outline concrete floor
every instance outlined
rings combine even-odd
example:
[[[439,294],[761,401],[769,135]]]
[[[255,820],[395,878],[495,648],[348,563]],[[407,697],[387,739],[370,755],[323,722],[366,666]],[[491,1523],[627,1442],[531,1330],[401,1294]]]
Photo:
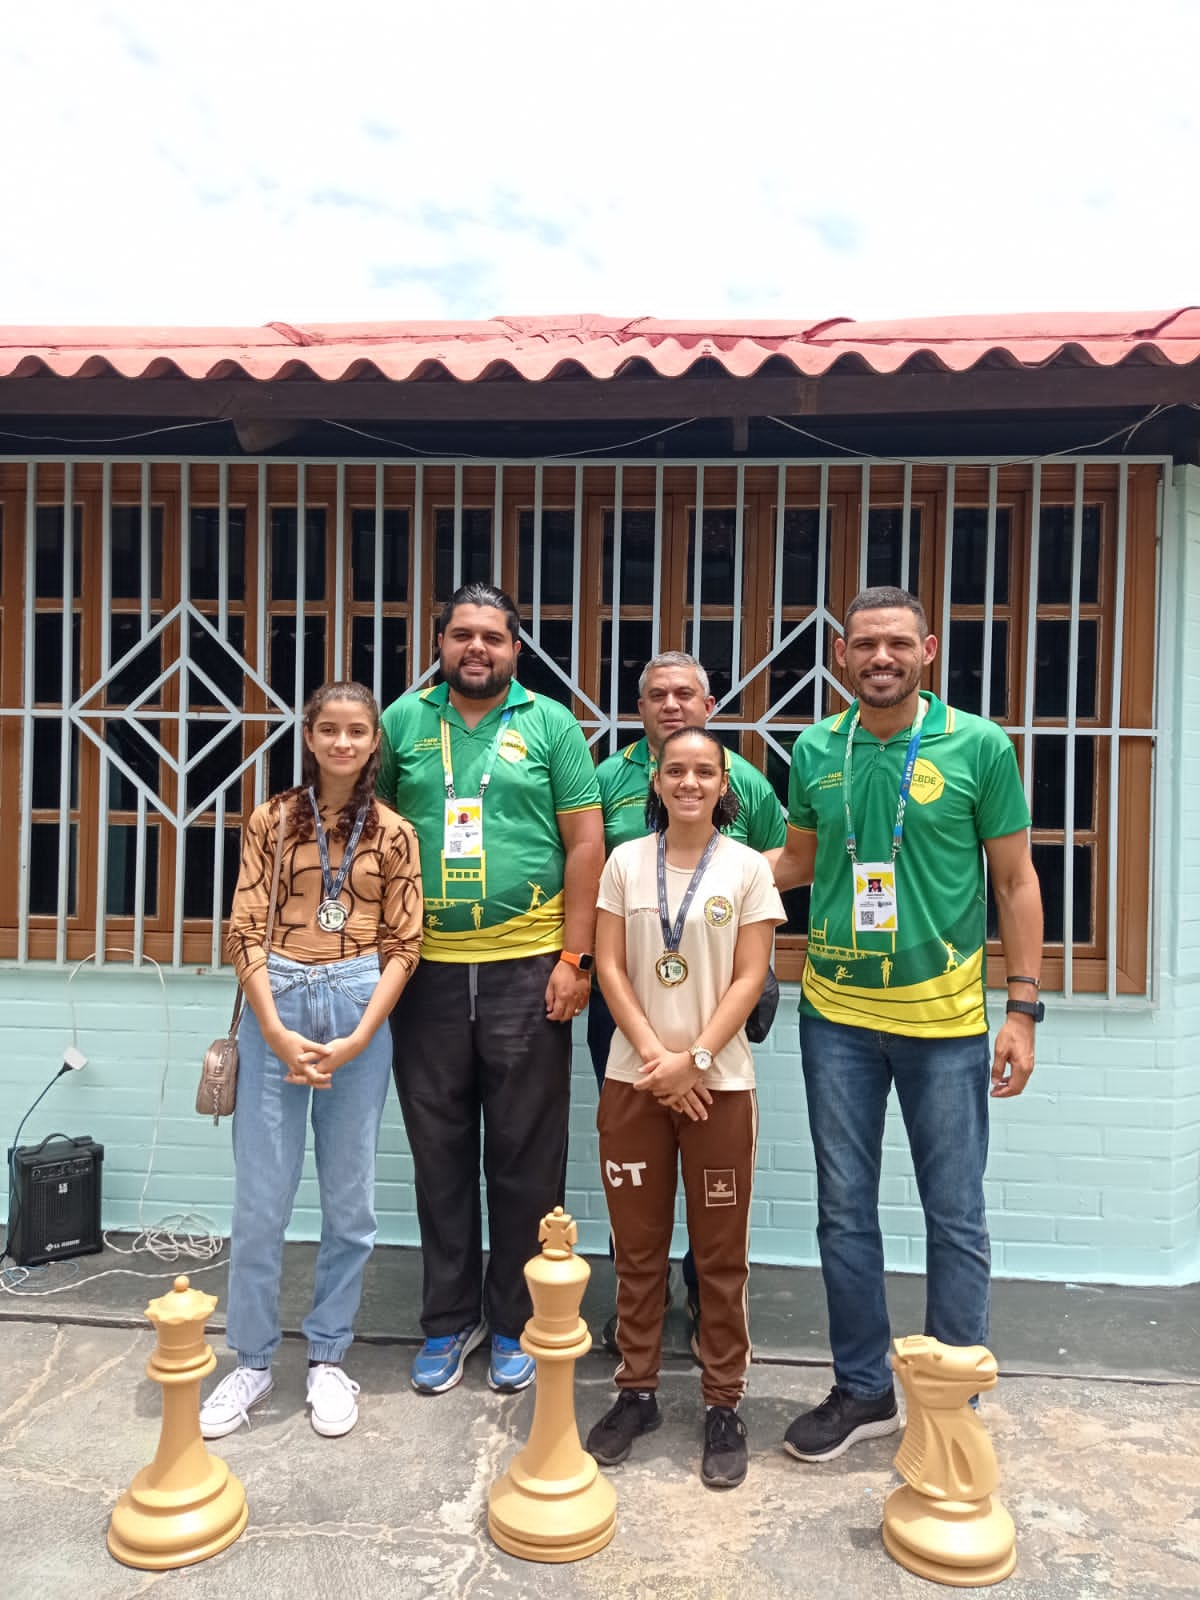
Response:
[[[779,1446],[790,1417],[823,1397],[831,1381],[817,1274],[757,1266],[752,1273],[756,1360],[744,1409],[753,1454],[746,1484],[724,1495],[705,1490],[698,1478],[702,1412],[695,1369],[681,1352],[667,1361],[661,1393],[665,1424],[610,1475],[618,1494],[618,1529],[611,1546],[586,1561],[558,1567],[524,1563],[502,1553],[486,1534],[486,1491],[527,1437],[534,1397],[491,1394],[482,1355],[471,1358],[463,1385],[441,1398],[418,1398],[408,1386],[420,1266],[414,1251],[375,1252],[357,1342],[346,1365],[362,1386],[360,1424],[345,1440],[320,1440],[303,1412],[304,1349],[296,1338],[284,1341],[273,1394],[245,1429],[214,1446],[244,1482],[251,1512],[247,1532],[225,1553],[196,1567],[154,1575],[119,1567],[103,1543],[113,1504],[157,1447],[161,1393],[143,1374],[154,1340],[141,1314],[147,1299],[169,1288],[174,1268],[150,1280],[92,1274],[130,1261],[110,1254],[58,1265],[40,1288],[91,1277],[49,1297],[0,1295],[0,1525],[4,1530],[0,1595],[15,1600],[83,1593],[91,1600],[123,1600],[148,1593],[251,1600],[600,1597],[612,1600],[844,1600],[906,1600],[938,1590],[898,1568],[883,1551],[878,1530],[899,1437],[870,1442],[819,1468],[794,1462]],[[997,1283],[993,1341],[1004,1375],[982,1411],[1000,1459],[1000,1496],[1017,1522],[1018,1571],[996,1592],[1014,1600],[1159,1600],[1200,1594],[1200,1288],[1137,1290]],[[575,1389],[582,1432],[610,1402],[612,1361],[597,1351],[578,1364]],[[311,1279],[312,1247],[289,1245],[284,1322],[295,1330]],[[889,1285],[898,1332],[919,1330],[921,1280],[898,1277]],[[609,1264],[597,1261],[583,1310],[594,1330],[602,1323],[612,1289]],[[224,1296],[224,1270],[192,1273],[194,1285]],[[678,1310],[668,1320],[668,1345],[680,1352],[685,1329]],[[217,1312],[212,1340],[226,1370]]]

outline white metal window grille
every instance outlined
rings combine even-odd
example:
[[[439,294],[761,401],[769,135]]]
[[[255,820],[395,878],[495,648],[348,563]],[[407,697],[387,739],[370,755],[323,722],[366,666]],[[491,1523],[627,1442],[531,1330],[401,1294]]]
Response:
[[[691,649],[711,673],[720,736],[766,770],[784,800],[790,744],[801,728],[845,703],[831,652],[846,603],[865,584],[895,584],[917,592],[942,643],[930,684],[955,706],[996,718],[1014,738],[1034,819],[1033,848],[1045,895],[1052,978],[1067,991],[1146,992],[1148,972],[1159,460],[722,462],[142,461],[55,458],[0,464],[0,808],[14,823],[0,830],[0,876],[10,887],[0,955],[65,962],[112,942],[178,966],[217,965],[245,815],[267,794],[296,780],[301,746],[296,709],[324,678],[358,677],[385,703],[434,675],[436,614],[458,585],[478,578],[507,588],[523,613],[521,680],[571,706],[599,757],[638,736],[636,678],[659,649]],[[781,968],[795,967],[800,943],[784,936]],[[787,932],[802,932],[802,898]]]

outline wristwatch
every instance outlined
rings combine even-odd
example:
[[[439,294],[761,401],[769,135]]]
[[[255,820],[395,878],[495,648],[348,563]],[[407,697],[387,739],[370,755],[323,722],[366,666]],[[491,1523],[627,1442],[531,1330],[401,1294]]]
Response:
[[[1042,1001],[1033,1002],[1014,999],[1009,999],[1006,1004],[1006,1013],[1016,1013],[1031,1017],[1035,1023],[1039,1023],[1044,1019],[1045,1011],[1045,1005]]]
[[[697,1069],[704,1073],[711,1068],[713,1061],[713,1053],[708,1049],[701,1046],[691,1046],[689,1052]]]
[[[560,960],[576,968],[581,972],[588,973],[594,968],[594,956],[589,953],[575,953],[564,950],[560,952]]]

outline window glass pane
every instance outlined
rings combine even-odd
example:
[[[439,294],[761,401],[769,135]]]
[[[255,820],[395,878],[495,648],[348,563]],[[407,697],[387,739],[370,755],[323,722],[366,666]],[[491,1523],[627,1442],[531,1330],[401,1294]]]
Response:
[[[245,618],[240,615],[229,615],[227,619],[228,649],[216,640],[203,625],[193,618],[189,619],[189,650],[191,662],[200,671],[189,675],[189,707],[222,705],[215,691],[219,691],[231,705],[242,707],[245,682],[244,668],[232,651],[241,653],[244,643]],[[210,682],[199,676],[201,671]]]
[[[1065,801],[1067,737],[1040,734],[1034,738],[1033,780],[1031,813],[1034,827],[1040,829],[1063,829],[1065,825]],[[1074,811],[1072,826],[1078,830],[1090,830],[1094,825],[1094,776],[1096,739],[1077,735],[1075,740]]]
[[[157,680],[163,669],[162,634],[142,644],[141,618],[136,613],[118,612],[109,617],[110,656],[114,669],[105,689],[105,703],[109,706],[123,707],[133,702]],[[157,692],[143,703],[155,706],[161,705],[161,693]],[[151,616],[151,626],[159,619]]]
[[[30,850],[29,911],[33,915],[56,915],[58,907],[59,869],[59,823],[35,823],[31,825]],[[72,824],[69,828],[67,915],[76,915],[77,887],[77,826]]]
[[[537,650],[529,643],[524,643],[518,662],[518,676],[521,683],[534,692],[559,701],[569,707],[573,704],[573,695],[570,689],[547,663],[545,657],[551,658],[570,679],[571,649],[574,625],[570,620],[553,620],[544,618],[540,629],[540,646]]]
[[[185,918],[207,920],[211,917],[214,880],[214,828],[198,823],[186,830],[184,844],[183,914]],[[240,831],[235,827],[224,829],[221,913],[223,919],[229,915],[238,872],[240,851]]]
[[[294,614],[270,617],[270,686],[285,704],[290,704],[295,694],[295,677],[297,622]],[[326,619],[323,615],[306,616],[304,626],[304,663],[301,704],[293,707],[298,714],[304,701],[325,679],[325,651]]]
[[[814,607],[817,603],[817,590],[819,551],[820,512],[818,507],[791,507],[785,509],[782,576],[782,603],[786,606]],[[826,598],[828,594],[828,571],[826,577]]]
[[[62,720],[38,718],[33,722],[33,768],[31,776],[31,807],[36,810],[58,810],[60,803],[60,782],[62,766]],[[71,764],[68,791],[68,806],[78,806],[79,762],[79,734],[76,728],[69,733],[68,746]]]
[[[113,599],[139,599],[142,591],[142,520],[141,505],[122,505],[111,506],[110,589]],[[149,599],[162,599],[162,537],[163,511],[161,505],[151,505],[149,521]]]
[[[1039,541],[1038,602],[1049,604],[1069,604],[1071,600],[1074,527],[1074,507],[1070,505],[1042,505],[1040,513]],[[1097,602],[1099,593],[1101,507],[1097,504],[1084,504],[1082,519],[1080,598],[1082,603]]]
[[[622,619],[619,632],[618,699],[618,716],[637,716],[638,682],[642,670],[652,654],[652,624],[650,620]],[[609,705],[613,631],[611,621],[604,621],[601,628],[601,668],[597,699],[606,711]],[[617,745],[629,743],[639,735],[631,735],[622,730]]]
[[[960,619],[950,623],[948,684],[947,691],[949,703],[963,710],[991,717],[1005,717],[1007,704],[1007,663],[1008,623],[1000,620],[993,621],[990,702],[986,708],[981,704],[982,690],[984,622],[980,620]]]
[[[652,606],[654,598],[655,514],[653,510],[642,508],[625,508],[622,513],[621,550],[621,606]],[[613,554],[615,539],[615,511],[607,508],[603,516],[602,603],[611,606],[613,591]]]
[[[135,909],[137,854],[137,827],[124,824],[111,824],[108,829],[106,876],[106,913],[110,916],[133,916]],[[149,827],[145,832],[143,915],[150,916],[157,915],[158,888],[159,828]]]
[[[298,519],[296,507],[279,506],[270,508],[270,598],[274,600],[296,599],[297,595],[298,559]],[[307,507],[305,521],[305,598],[309,601],[322,601],[326,594],[326,515],[324,507]]]
[[[408,602],[408,590],[410,526],[408,508],[384,508],[382,518],[382,582],[379,597],[384,604]],[[355,601],[374,601],[376,597],[375,554],[375,508],[355,507],[351,516],[351,534],[352,596]]]
[[[186,809],[190,812],[203,803],[206,812],[213,810],[222,782],[231,777],[243,758],[241,723],[194,718],[187,718],[187,752],[189,767],[186,778]],[[225,790],[225,803],[227,810],[238,810],[239,799],[238,784],[229,784]]]
[[[734,568],[736,513],[734,508],[705,508],[701,563],[702,605],[729,605],[737,600],[734,594]],[[689,512],[689,520],[686,595],[687,603],[692,604],[694,597],[695,512],[693,507]]]
[[[921,528],[919,508],[910,507],[908,565],[905,571],[903,557],[903,507],[898,507],[871,508],[868,513],[868,541],[867,586],[893,586],[915,592],[919,584]]]
[[[190,582],[192,599],[217,600],[219,596],[220,562],[220,515],[218,507],[192,507],[190,514]],[[234,603],[244,600],[246,587],[245,508],[227,507],[227,598]],[[290,594],[295,594],[295,564],[293,550]],[[290,511],[292,540],[295,535],[296,519],[294,510]],[[317,513],[323,530],[324,510]],[[308,594],[316,597],[309,578]],[[323,585],[324,572],[322,555],[320,580]],[[308,526],[314,527],[310,511]],[[273,566],[277,582],[279,569]],[[273,536],[272,558],[275,559]]]
[[[64,522],[63,505],[38,505],[35,518],[35,598],[63,598]],[[73,570],[72,594],[76,598],[81,597],[83,507],[76,505],[74,509],[72,566]]]
[[[952,604],[986,604],[988,511],[986,507],[956,507],[954,515],[951,590]],[[995,519],[994,600],[995,604],[1007,604],[1009,597],[1009,566],[1011,507],[997,506]]]
[[[161,725],[158,721],[143,722],[139,717],[136,728],[123,719],[108,719],[105,725],[106,744],[146,786],[150,793],[161,796],[161,762],[147,738],[161,739]],[[137,809],[138,789],[111,761],[108,765],[109,777],[109,808],[116,811]]]
[[[815,659],[815,629],[810,625],[774,657],[769,668],[770,698],[772,707],[776,707],[783,698],[813,667]],[[780,713],[788,721],[811,714],[813,702],[811,684],[796,693]]]
[[[734,716],[740,714],[742,698],[740,691],[726,702],[733,683],[733,625],[731,621],[702,618],[700,627],[699,658],[709,675],[711,692],[720,706],[723,714]]]
[[[385,617],[380,620],[380,679],[379,702],[383,709],[407,689],[409,679],[406,617]],[[374,684],[375,662],[375,620],[372,616],[353,617],[351,625],[351,674],[354,679],[369,686]]]
[[[543,605],[572,604],[574,596],[574,558],[575,524],[573,511],[562,509],[544,509],[542,515],[541,560],[541,601]],[[533,575],[534,527],[532,510],[522,510],[519,519],[519,603],[523,606],[532,605],[534,588]]]
[[[1047,943],[1062,943],[1064,937],[1063,844],[1033,843],[1031,847],[1032,859],[1040,881],[1044,914],[1044,938]],[[1081,844],[1074,847],[1074,868],[1072,876],[1073,920],[1073,944],[1091,944],[1094,936],[1091,911],[1093,866],[1091,845]]]
[[[64,703],[62,676],[62,613],[41,612],[34,617],[34,703],[60,705]],[[72,612],[72,629],[73,647],[69,681],[66,687],[66,698],[68,702],[77,698],[80,692],[80,641],[81,619],[78,612]]]
[[[474,582],[490,582],[492,570],[492,509],[487,507],[464,507],[462,511],[462,557],[460,586]],[[454,511],[452,507],[440,507],[435,510],[435,599],[443,604],[455,591],[454,576]]]
[[[1066,619],[1041,619],[1036,626],[1035,651],[1036,655],[1034,707],[1036,717],[1066,717],[1068,710],[1068,689],[1073,678],[1076,688],[1076,715],[1081,718],[1093,717],[1096,712],[1098,623],[1095,619],[1082,619],[1079,624],[1078,661],[1072,676],[1070,660],[1070,622]]]

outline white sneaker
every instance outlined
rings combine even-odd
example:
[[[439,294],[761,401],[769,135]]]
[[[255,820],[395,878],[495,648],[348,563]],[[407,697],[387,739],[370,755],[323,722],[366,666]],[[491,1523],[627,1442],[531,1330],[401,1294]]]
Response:
[[[207,1439],[216,1439],[232,1433],[244,1423],[249,1426],[249,1409],[267,1396],[274,1386],[270,1368],[256,1369],[239,1365],[221,1381],[203,1403],[200,1410],[200,1425],[202,1436]]]
[[[358,1409],[355,1398],[361,1387],[348,1377],[341,1367],[333,1364],[320,1364],[308,1369],[307,1386],[307,1402],[311,1410],[311,1420],[314,1431],[325,1437],[339,1437],[350,1431],[358,1419]]]

